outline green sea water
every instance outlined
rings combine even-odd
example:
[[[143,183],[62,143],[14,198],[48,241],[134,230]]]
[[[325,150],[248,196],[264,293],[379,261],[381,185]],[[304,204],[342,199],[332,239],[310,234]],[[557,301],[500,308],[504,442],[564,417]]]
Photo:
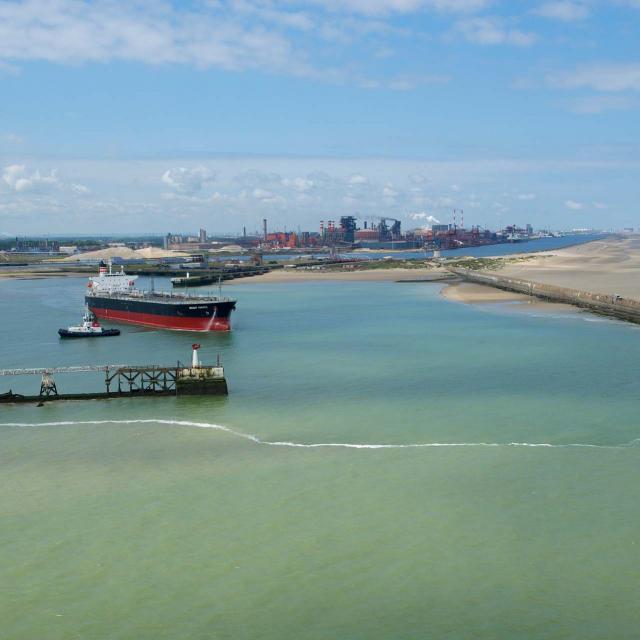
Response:
[[[637,638],[640,625],[640,519],[639,328],[580,313],[522,313],[505,306],[472,307],[441,299],[439,285],[420,284],[315,282],[307,284],[246,284],[226,289],[239,300],[231,335],[198,335],[202,359],[211,362],[219,351],[231,386],[229,398],[171,398],[52,403],[42,407],[0,406],[0,564],[2,568],[1,639],[192,639],[581,638]],[[121,337],[89,341],[58,341],[56,328],[75,323],[82,311],[83,282],[74,278],[0,282],[0,368],[98,363],[163,364],[188,359],[194,335],[124,327]],[[58,376],[60,391],[98,388],[101,376]],[[1,390],[37,391],[38,378],[0,379]]]

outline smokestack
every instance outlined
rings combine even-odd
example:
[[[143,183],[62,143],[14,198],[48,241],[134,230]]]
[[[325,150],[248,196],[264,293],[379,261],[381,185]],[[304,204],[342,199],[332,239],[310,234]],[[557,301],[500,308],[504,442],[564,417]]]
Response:
[[[246,226],[243,226],[243,237],[246,238]]]
[[[263,236],[265,241],[267,240],[267,218],[263,219]]]

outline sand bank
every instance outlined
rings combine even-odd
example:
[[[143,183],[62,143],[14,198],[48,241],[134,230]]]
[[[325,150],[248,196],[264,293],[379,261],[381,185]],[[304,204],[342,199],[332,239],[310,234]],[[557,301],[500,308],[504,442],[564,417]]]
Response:
[[[631,301],[640,299],[640,236],[612,237],[602,240],[531,256],[525,261],[506,261],[499,267],[485,275],[536,283],[536,290],[577,305],[635,322],[633,313],[616,302],[604,305],[603,298],[615,299],[620,296]],[[547,307],[551,309],[570,310],[569,304],[551,303],[536,298],[479,284],[466,282],[446,287],[442,294],[449,299],[469,303],[516,302],[512,307],[530,309],[535,305],[543,310]],[[570,290],[576,290],[590,294],[605,294],[588,297],[580,293],[574,302]],[[549,285],[549,290],[538,285]],[[566,291],[566,295],[555,294]]]
[[[629,298],[640,299],[640,235],[639,236],[613,237],[551,252],[540,253],[523,262],[506,263],[502,268],[496,271],[497,275],[516,278],[589,292],[623,296]]]
[[[526,254],[527,261],[505,261],[504,265],[493,272],[497,275],[597,293],[622,296],[628,298],[640,299],[640,236],[613,237],[563,249],[542,252],[534,255]],[[496,302],[521,301],[529,297],[488,287],[477,284],[465,283],[448,287],[443,293],[449,299],[464,302]]]
[[[510,311],[521,312],[541,311],[547,313],[576,313],[578,309],[568,304],[554,303],[544,301],[522,294],[500,290],[492,287],[466,282],[455,282],[443,288],[442,295],[445,299],[468,304],[484,305],[513,303],[508,306]]]
[[[390,281],[433,280],[437,281],[452,276],[447,270],[439,268],[391,268],[381,269],[343,271],[321,270],[296,270],[292,269],[276,270],[262,275],[236,279],[226,283],[236,285],[260,283],[280,283],[326,281]],[[12,269],[8,267],[0,270],[0,278],[11,278],[26,279],[56,277],[84,277],[95,274],[95,267],[91,267],[72,272],[58,271],[54,266],[50,269]]]
[[[233,285],[264,283],[281,283],[327,281],[398,281],[421,280],[437,280],[450,275],[446,270],[434,268],[414,269],[393,268],[389,269],[381,269],[344,271],[318,270],[278,270],[262,275],[233,280]]]
[[[445,287],[442,292],[442,295],[449,300],[474,304],[513,302],[527,302],[531,299],[525,295],[499,290],[494,288],[473,283],[461,282],[455,282]]]

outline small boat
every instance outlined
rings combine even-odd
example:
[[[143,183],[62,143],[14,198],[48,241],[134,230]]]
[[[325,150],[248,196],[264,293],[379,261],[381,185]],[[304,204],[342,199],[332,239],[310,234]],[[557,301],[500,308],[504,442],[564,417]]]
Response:
[[[87,309],[83,317],[83,323],[79,326],[71,326],[66,329],[59,329],[58,332],[61,338],[86,338],[116,336],[120,334],[120,329],[104,329],[99,323],[95,315]]]

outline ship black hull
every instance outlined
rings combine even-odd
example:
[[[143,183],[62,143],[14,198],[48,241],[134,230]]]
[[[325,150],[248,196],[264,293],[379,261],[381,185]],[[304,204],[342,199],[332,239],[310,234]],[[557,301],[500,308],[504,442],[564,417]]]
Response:
[[[235,308],[235,301],[208,301],[188,300],[183,302],[129,298],[122,296],[114,297],[95,295],[85,296],[85,301],[90,310],[99,318],[106,320],[166,329],[190,331],[229,331],[231,327],[230,322],[231,313]]]

